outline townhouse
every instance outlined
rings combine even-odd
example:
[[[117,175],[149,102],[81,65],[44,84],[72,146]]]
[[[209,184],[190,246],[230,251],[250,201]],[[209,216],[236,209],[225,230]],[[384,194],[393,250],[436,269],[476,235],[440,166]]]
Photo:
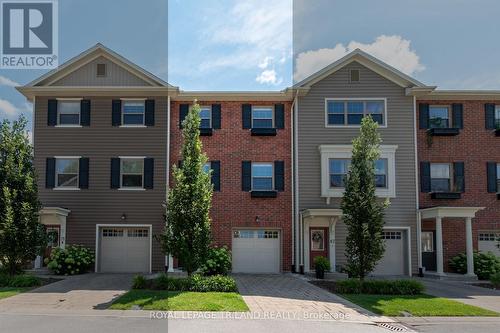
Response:
[[[386,252],[373,275],[413,275],[422,270],[442,277],[449,271],[448,258],[466,250],[469,260],[469,275],[473,277],[471,259],[473,249],[498,251],[494,239],[500,230],[497,188],[499,149],[495,148],[500,116],[500,93],[473,91],[441,91],[421,83],[358,49],[288,89],[274,92],[187,92],[171,85],[98,43],[53,71],[17,90],[34,103],[33,136],[40,197],[43,207],[39,217],[52,237],[49,247],[82,244],[96,251],[96,272],[149,272],[182,267],[182,262],[162,254],[154,236],[164,230],[164,203],[169,185],[173,185],[169,176],[172,165],[182,163],[180,155],[182,121],[196,98],[202,109],[200,132],[204,150],[210,159],[204,169],[211,169],[214,191],[211,215],[214,244],[231,247],[233,258],[233,272],[273,273],[285,271],[306,272],[313,270],[312,262],[317,255],[329,257],[333,271],[342,271],[346,262],[345,247],[346,228],[342,221],[340,202],[351,155],[351,140],[358,135],[361,118],[368,114],[378,122],[382,139],[381,156],[375,166],[377,193],[380,200],[388,198],[391,203],[386,212],[384,234]]]

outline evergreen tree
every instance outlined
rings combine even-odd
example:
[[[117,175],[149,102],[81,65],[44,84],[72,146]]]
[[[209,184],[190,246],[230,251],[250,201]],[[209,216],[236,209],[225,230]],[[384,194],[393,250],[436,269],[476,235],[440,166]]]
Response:
[[[39,221],[38,213],[41,207],[38,197],[38,193],[36,181],[36,176],[33,164],[33,149],[26,135],[26,119],[22,117],[11,124],[7,119],[1,123],[0,138],[0,262],[12,275],[19,271],[21,267],[26,261],[35,259],[36,255],[41,253],[41,249],[45,244],[45,234],[43,225]]]
[[[164,252],[178,258],[189,275],[196,271],[205,260],[211,240],[210,219],[209,215],[213,190],[211,182],[210,172],[206,173],[203,169],[208,157],[202,152],[202,144],[199,137],[200,117],[200,107],[196,101],[184,120],[182,133],[183,141],[181,152],[182,163],[179,167],[173,166],[173,178],[174,184],[168,194],[167,202],[166,225],[164,233],[159,238]]]
[[[345,190],[341,204],[343,215],[343,220],[347,227],[346,248],[347,264],[346,268],[350,277],[355,277],[363,280],[375,267],[384,254],[385,246],[382,236],[384,221],[384,209],[388,206],[388,201],[382,202],[376,198],[375,174],[374,170],[375,162],[379,159],[381,138],[377,130],[378,124],[369,117],[364,117],[361,124],[360,135],[353,140],[353,147],[351,165],[345,181]]]

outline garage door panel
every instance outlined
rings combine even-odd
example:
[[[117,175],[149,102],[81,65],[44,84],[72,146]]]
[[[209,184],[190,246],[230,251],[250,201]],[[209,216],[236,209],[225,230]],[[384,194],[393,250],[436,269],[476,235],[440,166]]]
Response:
[[[403,231],[385,231],[383,235],[384,241],[386,246],[384,255],[377,265],[372,274],[375,275],[405,275],[405,253]]]
[[[484,252],[491,252],[495,255],[500,257],[500,250],[498,247],[498,237],[500,237],[500,235],[495,232],[479,232],[478,239],[478,250]]]
[[[233,257],[232,271],[236,273],[278,273],[280,270],[280,240],[278,231],[258,230],[243,230],[233,233],[232,259]]]

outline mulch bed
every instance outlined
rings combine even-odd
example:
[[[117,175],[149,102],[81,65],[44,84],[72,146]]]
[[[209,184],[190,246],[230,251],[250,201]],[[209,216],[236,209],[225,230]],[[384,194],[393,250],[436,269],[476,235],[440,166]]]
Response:
[[[486,288],[488,289],[499,290],[499,288],[495,288],[491,283],[484,282],[482,283],[473,283],[472,285],[479,287]]]

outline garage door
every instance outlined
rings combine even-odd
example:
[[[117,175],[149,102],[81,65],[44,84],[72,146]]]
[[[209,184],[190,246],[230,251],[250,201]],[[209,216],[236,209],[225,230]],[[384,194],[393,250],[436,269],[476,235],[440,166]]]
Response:
[[[479,234],[478,247],[479,251],[487,252],[489,251],[497,255],[498,256],[500,256],[500,249],[496,246],[499,244],[498,241],[498,237],[500,237],[500,235],[495,233],[496,232],[480,232]]]
[[[405,262],[406,252],[404,247],[403,232],[401,231],[384,231],[383,234],[383,238],[385,242],[386,249],[383,257],[378,264],[373,272],[373,275],[404,275],[406,270],[405,267]]]
[[[279,231],[273,230],[238,230],[233,232],[232,251],[232,271],[236,273],[279,273],[280,269],[280,236]]]
[[[150,236],[149,228],[128,228],[104,227],[100,229],[99,267],[99,272],[150,272]]]

